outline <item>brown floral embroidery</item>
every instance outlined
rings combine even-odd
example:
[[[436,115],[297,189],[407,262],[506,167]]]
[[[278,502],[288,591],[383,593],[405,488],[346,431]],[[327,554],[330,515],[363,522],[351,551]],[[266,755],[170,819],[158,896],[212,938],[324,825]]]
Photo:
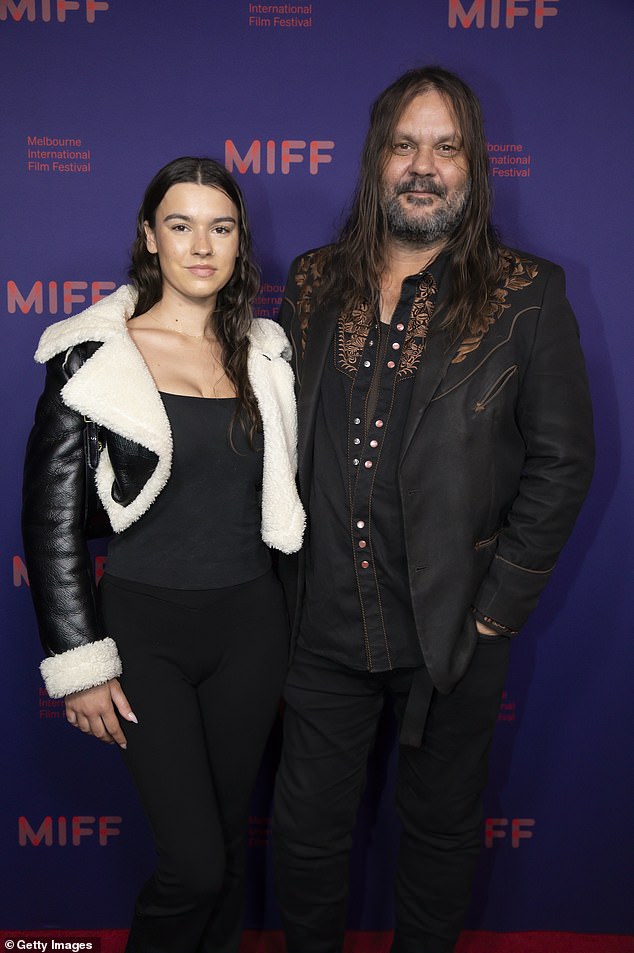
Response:
[[[354,376],[357,370],[358,360],[362,353],[365,345],[365,341],[372,324],[372,316],[367,302],[363,302],[349,313],[342,313],[339,317],[337,333],[337,352],[338,358],[337,362],[340,369],[350,376]]]
[[[482,321],[486,322],[486,326],[477,331],[474,335],[464,338],[452,363],[461,363],[468,354],[476,350],[480,345],[484,336],[490,328],[510,305],[507,299],[509,292],[523,289],[534,280],[538,272],[538,266],[534,261],[522,259],[508,250],[504,253],[505,269],[502,285],[496,289],[488,299],[481,316]]]
[[[425,350],[428,328],[434,309],[437,286],[431,273],[425,272],[420,278],[416,294],[414,299],[396,380],[400,381],[415,374],[422,354]]]
[[[425,346],[429,323],[434,310],[434,301],[437,289],[433,276],[426,272],[421,276],[413,302],[396,380],[401,381],[415,374]],[[371,311],[366,301],[350,312],[341,314],[338,321],[337,342],[337,364],[340,370],[352,377],[356,374],[359,359],[364,350],[366,339],[373,322]]]
[[[304,256],[300,261],[295,276],[295,282],[300,291],[297,298],[296,311],[300,327],[302,356],[305,352],[307,331],[311,309],[311,300],[314,292],[321,282],[325,263],[327,258],[328,248],[323,248],[318,251]]]

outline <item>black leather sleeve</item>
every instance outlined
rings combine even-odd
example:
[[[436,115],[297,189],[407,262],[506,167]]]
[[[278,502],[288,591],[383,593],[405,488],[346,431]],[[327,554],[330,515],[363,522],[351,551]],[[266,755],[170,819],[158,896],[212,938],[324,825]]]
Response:
[[[82,416],[69,408],[62,401],[59,393],[71,374],[64,364],[64,355],[58,355],[47,364],[45,389],[37,405],[34,425],[27,444],[23,490],[22,526],[26,565],[42,643],[48,655],[57,654],[101,639],[95,601],[95,588],[84,531],[86,495],[84,456],[84,421]]]

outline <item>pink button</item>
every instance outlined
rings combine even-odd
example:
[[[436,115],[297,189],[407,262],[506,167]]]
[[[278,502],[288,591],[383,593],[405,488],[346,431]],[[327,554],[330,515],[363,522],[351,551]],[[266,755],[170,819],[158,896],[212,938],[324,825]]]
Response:
[[[363,560],[361,563],[361,567],[366,570],[369,566],[369,562],[367,560]]]
[[[384,423],[382,419],[378,419],[375,421],[375,425],[378,429],[379,428],[383,427]]]
[[[387,362],[387,367],[393,369],[395,366],[395,362],[392,360],[391,360]]]
[[[404,324],[400,323],[399,322],[396,326],[396,329],[399,331],[403,331],[404,329]]]
[[[394,342],[392,345],[392,349],[397,350],[399,350],[401,345],[397,342]]]
[[[372,439],[370,442],[370,446],[375,449],[378,445],[378,441],[376,439]]]
[[[368,543],[364,540],[360,540],[358,544],[359,548],[363,548],[362,549],[366,548],[367,544]]]
[[[358,520],[356,524],[357,528],[361,529],[365,527],[365,522],[362,520]]]
[[[373,464],[372,461],[368,460],[367,459],[364,463],[364,467],[367,469],[368,469],[372,468]]]

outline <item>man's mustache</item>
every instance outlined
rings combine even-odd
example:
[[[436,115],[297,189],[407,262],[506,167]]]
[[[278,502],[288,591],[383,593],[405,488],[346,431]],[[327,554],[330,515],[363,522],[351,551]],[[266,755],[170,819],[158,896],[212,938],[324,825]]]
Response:
[[[414,176],[406,181],[398,184],[393,191],[395,195],[405,194],[410,192],[421,191],[436,195],[445,199],[447,192],[443,187],[431,177],[419,176]]]

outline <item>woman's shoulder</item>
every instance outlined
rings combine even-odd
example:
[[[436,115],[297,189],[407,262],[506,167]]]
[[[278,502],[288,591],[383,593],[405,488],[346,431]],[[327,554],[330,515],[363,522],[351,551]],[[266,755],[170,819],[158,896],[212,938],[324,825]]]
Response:
[[[125,331],[127,320],[133,312],[136,301],[136,293],[132,286],[123,285],[110,295],[98,301],[82,312],[49,326],[41,336],[35,355],[35,360],[39,363],[45,363],[55,356],[66,351],[70,348],[88,341],[102,343],[115,335]]]

